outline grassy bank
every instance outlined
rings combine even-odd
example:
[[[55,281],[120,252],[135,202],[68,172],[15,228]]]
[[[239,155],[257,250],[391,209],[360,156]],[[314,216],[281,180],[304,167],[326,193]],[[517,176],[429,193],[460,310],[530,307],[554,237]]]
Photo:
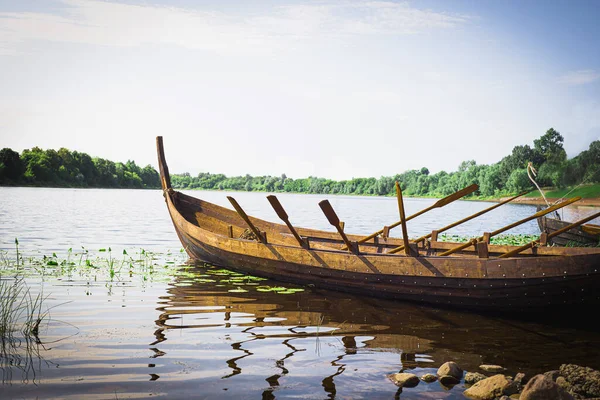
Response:
[[[547,198],[551,198],[574,197],[579,196],[583,198],[600,198],[600,183],[596,183],[577,187],[570,187],[562,189],[550,188],[543,188],[544,194]],[[524,196],[527,197],[541,197],[540,191],[536,190]]]

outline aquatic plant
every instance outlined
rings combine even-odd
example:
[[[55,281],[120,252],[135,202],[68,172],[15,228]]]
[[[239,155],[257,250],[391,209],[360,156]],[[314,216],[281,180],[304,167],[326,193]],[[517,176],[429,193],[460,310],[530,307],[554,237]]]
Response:
[[[490,243],[496,245],[504,245],[519,246],[524,245],[534,240],[539,239],[539,235],[523,234],[507,234],[503,235],[500,235],[490,238]],[[441,234],[438,238],[439,241],[444,242],[453,242],[462,243],[468,241],[476,237],[460,235]]]
[[[20,331],[26,336],[37,336],[39,329],[39,325],[46,316],[48,311],[42,313],[42,303],[46,299],[41,291],[36,295],[32,294],[23,277],[19,272],[20,266],[23,267],[22,256],[19,250],[19,243],[17,238],[15,238],[16,257],[14,261],[15,265],[13,269],[17,271],[13,277],[7,277],[6,270],[10,271],[12,262],[10,258],[5,254],[2,255],[2,266],[4,267],[0,272],[0,337],[4,346],[5,341],[10,341],[15,331]]]
[[[7,339],[9,340],[15,331],[20,331],[25,335],[30,335],[37,336],[40,324],[47,315],[47,312],[42,312],[42,303],[46,299],[41,292],[34,296],[22,277],[17,276],[11,279],[3,278],[0,274],[0,336],[3,341]]]

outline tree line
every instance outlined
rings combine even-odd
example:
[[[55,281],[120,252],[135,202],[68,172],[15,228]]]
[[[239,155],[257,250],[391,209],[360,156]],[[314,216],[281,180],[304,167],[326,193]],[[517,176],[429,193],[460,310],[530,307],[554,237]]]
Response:
[[[135,162],[130,160],[125,163],[112,161],[101,158],[92,158],[88,154],[61,148],[57,151],[52,149],[45,150],[36,147],[25,150],[20,154],[9,148],[3,148],[0,152],[0,185],[20,185],[66,187],[134,188],[160,188],[159,174],[151,165],[141,168]]]
[[[190,189],[283,192],[326,194],[395,195],[394,181],[398,181],[405,195],[441,197],[446,196],[472,184],[479,184],[479,190],[472,195],[482,197],[498,197],[515,194],[533,187],[527,175],[527,164],[531,162],[537,173],[536,181],[542,186],[563,187],[585,183],[600,183],[600,141],[593,141],[587,150],[568,160],[563,146],[565,138],[552,128],[533,142],[533,147],[526,145],[515,146],[511,153],[497,163],[480,165],[472,160],[462,162],[456,171],[430,174],[428,168],[414,169],[392,176],[376,178],[357,178],[339,181],[315,177],[296,179],[288,178],[284,173],[280,176],[242,176],[228,177],[222,174],[201,173],[194,177],[187,173],[170,175],[172,186],[177,189]],[[21,155],[7,148],[0,150],[0,184],[20,184],[60,186],[145,188],[160,188],[159,173],[150,165],[140,169],[133,161],[117,163],[100,158],[92,158],[86,154],[62,148],[58,150],[42,150],[36,147],[30,150],[24,150]]]
[[[222,174],[201,173],[195,177],[187,173],[170,176],[173,187],[183,189],[229,190],[244,191],[289,192],[324,194],[395,195],[394,181],[398,181],[405,195],[438,197],[446,196],[472,184],[478,184],[480,189],[472,195],[482,197],[499,197],[518,193],[534,187],[527,174],[527,165],[530,161],[537,172],[536,180],[540,186],[564,187],[584,183],[600,182],[600,141],[595,141],[590,144],[589,149],[569,160],[563,147],[564,137],[551,127],[544,135],[534,141],[533,146],[525,145],[514,147],[511,153],[495,164],[479,165],[472,160],[462,162],[454,173],[442,171],[435,174],[430,174],[428,168],[409,170],[393,176],[383,176],[379,178],[357,178],[339,181],[315,177],[296,179],[289,178],[284,174],[280,176],[244,176],[228,177]]]

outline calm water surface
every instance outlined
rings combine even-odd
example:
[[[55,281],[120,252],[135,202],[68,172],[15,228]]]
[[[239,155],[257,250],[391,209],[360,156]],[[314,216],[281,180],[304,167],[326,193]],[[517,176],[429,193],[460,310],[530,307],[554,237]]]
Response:
[[[558,368],[563,363],[576,363],[600,369],[600,358],[595,350],[600,347],[600,334],[591,328],[597,315],[585,315],[577,324],[563,323],[559,314],[550,322],[493,317],[309,289],[291,294],[258,291],[258,287],[283,285],[277,282],[235,278],[209,265],[196,265],[160,280],[150,275],[121,275],[115,278],[77,270],[60,276],[28,277],[28,283],[33,292],[43,291],[48,297],[46,304],[54,307],[40,331],[41,344],[23,344],[17,354],[2,352],[0,398],[122,399],[127,398],[342,398],[463,399],[464,384],[445,389],[439,383],[425,384],[400,392],[384,375],[395,372],[434,373],[443,362],[454,360],[466,371],[477,371],[480,364],[501,364],[510,375],[520,371],[532,374]],[[168,262],[185,263],[160,191],[0,188],[0,246],[6,257],[15,257],[14,238],[19,238],[21,252],[38,257],[54,253],[65,258],[68,248],[80,254],[110,247],[112,258],[125,259],[123,248],[131,255],[145,251],[172,252]],[[327,196],[350,232],[368,234],[398,219],[395,198]],[[483,202],[457,202],[408,222],[410,236],[422,235],[491,205]],[[278,195],[295,225],[331,230],[317,204],[325,195]],[[506,225],[536,212],[534,206],[506,205],[449,233],[475,235]],[[263,193],[233,193],[247,213],[273,221],[277,220]],[[228,207],[224,192],[192,192],[188,193]],[[406,199],[409,215],[431,204],[436,200]],[[565,220],[590,213],[592,209],[573,208],[565,211]],[[539,233],[534,221],[516,228],[512,233]],[[160,258],[151,262],[159,269],[166,261]]]

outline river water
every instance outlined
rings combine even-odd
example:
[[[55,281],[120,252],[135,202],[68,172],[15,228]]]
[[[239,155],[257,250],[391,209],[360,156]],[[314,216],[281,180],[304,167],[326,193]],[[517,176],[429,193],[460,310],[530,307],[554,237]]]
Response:
[[[584,316],[576,325],[562,323],[560,314],[551,321],[511,319],[366,298],[308,288],[303,291],[259,291],[259,287],[275,287],[283,284],[237,276],[210,265],[196,265],[160,275],[154,269],[186,263],[159,190],[0,188],[0,247],[4,264],[16,258],[15,237],[22,255],[36,259],[56,253],[56,260],[92,258],[92,254],[116,260],[122,270],[132,258],[144,259],[143,273],[108,275],[97,272],[94,265],[83,271],[78,268],[57,274],[44,271],[27,275],[26,281],[32,292],[43,292],[51,312],[40,328],[39,343],[22,343],[2,352],[0,398],[122,399],[127,398],[345,398],[462,399],[465,386],[443,387],[437,382],[399,391],[385,376],[393,372],[433,373],[446,361],[456,361],[465,371],[479,371],[480,364],[501,364],[510,376],[522,371],[530,375],[558,368],[563,363],[575,363],[600,370],[600,359],[594,350],[600,347],[600,334],[593,329],[595,315]],[[398,219],[396,200],[389,198],[278,194],[294,225],[332,230],[316,203],[327,196],[350,233],[369,234]],[[419,236],[490,206],[491,202],[456,202],[408,222],[409,236]],[[506,205],[455,229],[450,234],[480,235],[535,213],[535,206]],[[276,222],[277,218],[262,193],[186,192],[227,207],[226,195],[233,195],[249,214]],[[436,202],[430,199],[405,199],[408,215]],[[588,208],[572,208],[563,212],[566,220],[592,213]],[[508,233],[540,233],[534,221],[515,228]],[[6,281],[15,278],[5,271],[0,277]]]

